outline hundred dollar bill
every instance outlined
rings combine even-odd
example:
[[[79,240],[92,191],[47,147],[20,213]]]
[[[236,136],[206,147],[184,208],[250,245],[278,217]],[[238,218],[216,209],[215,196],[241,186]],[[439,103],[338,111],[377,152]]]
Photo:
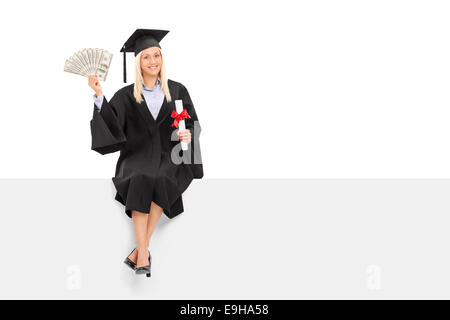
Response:
[[[113,54],[110,53],[106,51],[102,50],[101,52],[99,66],[98,64],[97,73],[99,79],[105,81],[109,70],[113,55]]]

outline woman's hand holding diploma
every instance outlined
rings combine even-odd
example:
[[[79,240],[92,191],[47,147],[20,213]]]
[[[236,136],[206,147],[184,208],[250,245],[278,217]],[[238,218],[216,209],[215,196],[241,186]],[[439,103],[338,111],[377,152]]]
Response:
[[[177,131],[177,135],[178,135],[180,141],[187,143],[190,143],[191,141],[191,133],[189,129],[187,129],[181,130],[181,129]]]

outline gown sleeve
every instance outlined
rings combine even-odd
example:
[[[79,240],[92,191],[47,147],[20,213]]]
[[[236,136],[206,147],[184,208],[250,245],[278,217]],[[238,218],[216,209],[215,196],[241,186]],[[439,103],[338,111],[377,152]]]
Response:
[[[183,102],[183,106],[186,110],[190,117],[191,118],[185,119],[185,123],[186,129],[190,130],[191,134],[191,142],[188,151],[192,152],[191,153],[191,163],[190,165],[194,175],[194,179],[199,179],[203,177],[203,169],[201,153],[199,139],[201,128],[199,120],[192,101],[189,94],[187,89],[182,85],[181,93],[181,97]]]
[[[124,132],[125,120],[125,116],[123,106],[118,93],[115,93],[109,103],[103,95],[103,99],[100,110],[97,107],[94,101],[94,108],[92,120],[90,122],[92,141],[91,149],[103,155],[108,153],[112,153],[122,149],[122,148],[126,143],[126,136]]]

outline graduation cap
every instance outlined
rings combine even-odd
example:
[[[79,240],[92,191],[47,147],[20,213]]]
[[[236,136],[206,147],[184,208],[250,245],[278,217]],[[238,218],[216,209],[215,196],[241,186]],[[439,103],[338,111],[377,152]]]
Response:
[[[126,52],[134,52],[135,57],[140,52],[145,49],[155,46],[161,48],[159,43],[165,36],[169,31],[164,30],[150,29],[137,29],[129,38],[125,43],[120,51],[124,53],[123,56],[124,78],[124,82],[126,82]]]

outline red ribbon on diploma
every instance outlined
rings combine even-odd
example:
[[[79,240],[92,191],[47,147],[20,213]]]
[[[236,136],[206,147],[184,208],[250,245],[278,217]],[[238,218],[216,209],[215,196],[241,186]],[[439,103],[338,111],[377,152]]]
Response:
[[[172,124],[171,123],[171,127],[174,126],[177,128],[178,128],[178,124],[180,120],[181,121],[187,118],[191,118],[187,112],[186,109],[183,109],[181,113],[179,115],[174,109],[172,112],[171,117],[174,118],[175,118]]]

